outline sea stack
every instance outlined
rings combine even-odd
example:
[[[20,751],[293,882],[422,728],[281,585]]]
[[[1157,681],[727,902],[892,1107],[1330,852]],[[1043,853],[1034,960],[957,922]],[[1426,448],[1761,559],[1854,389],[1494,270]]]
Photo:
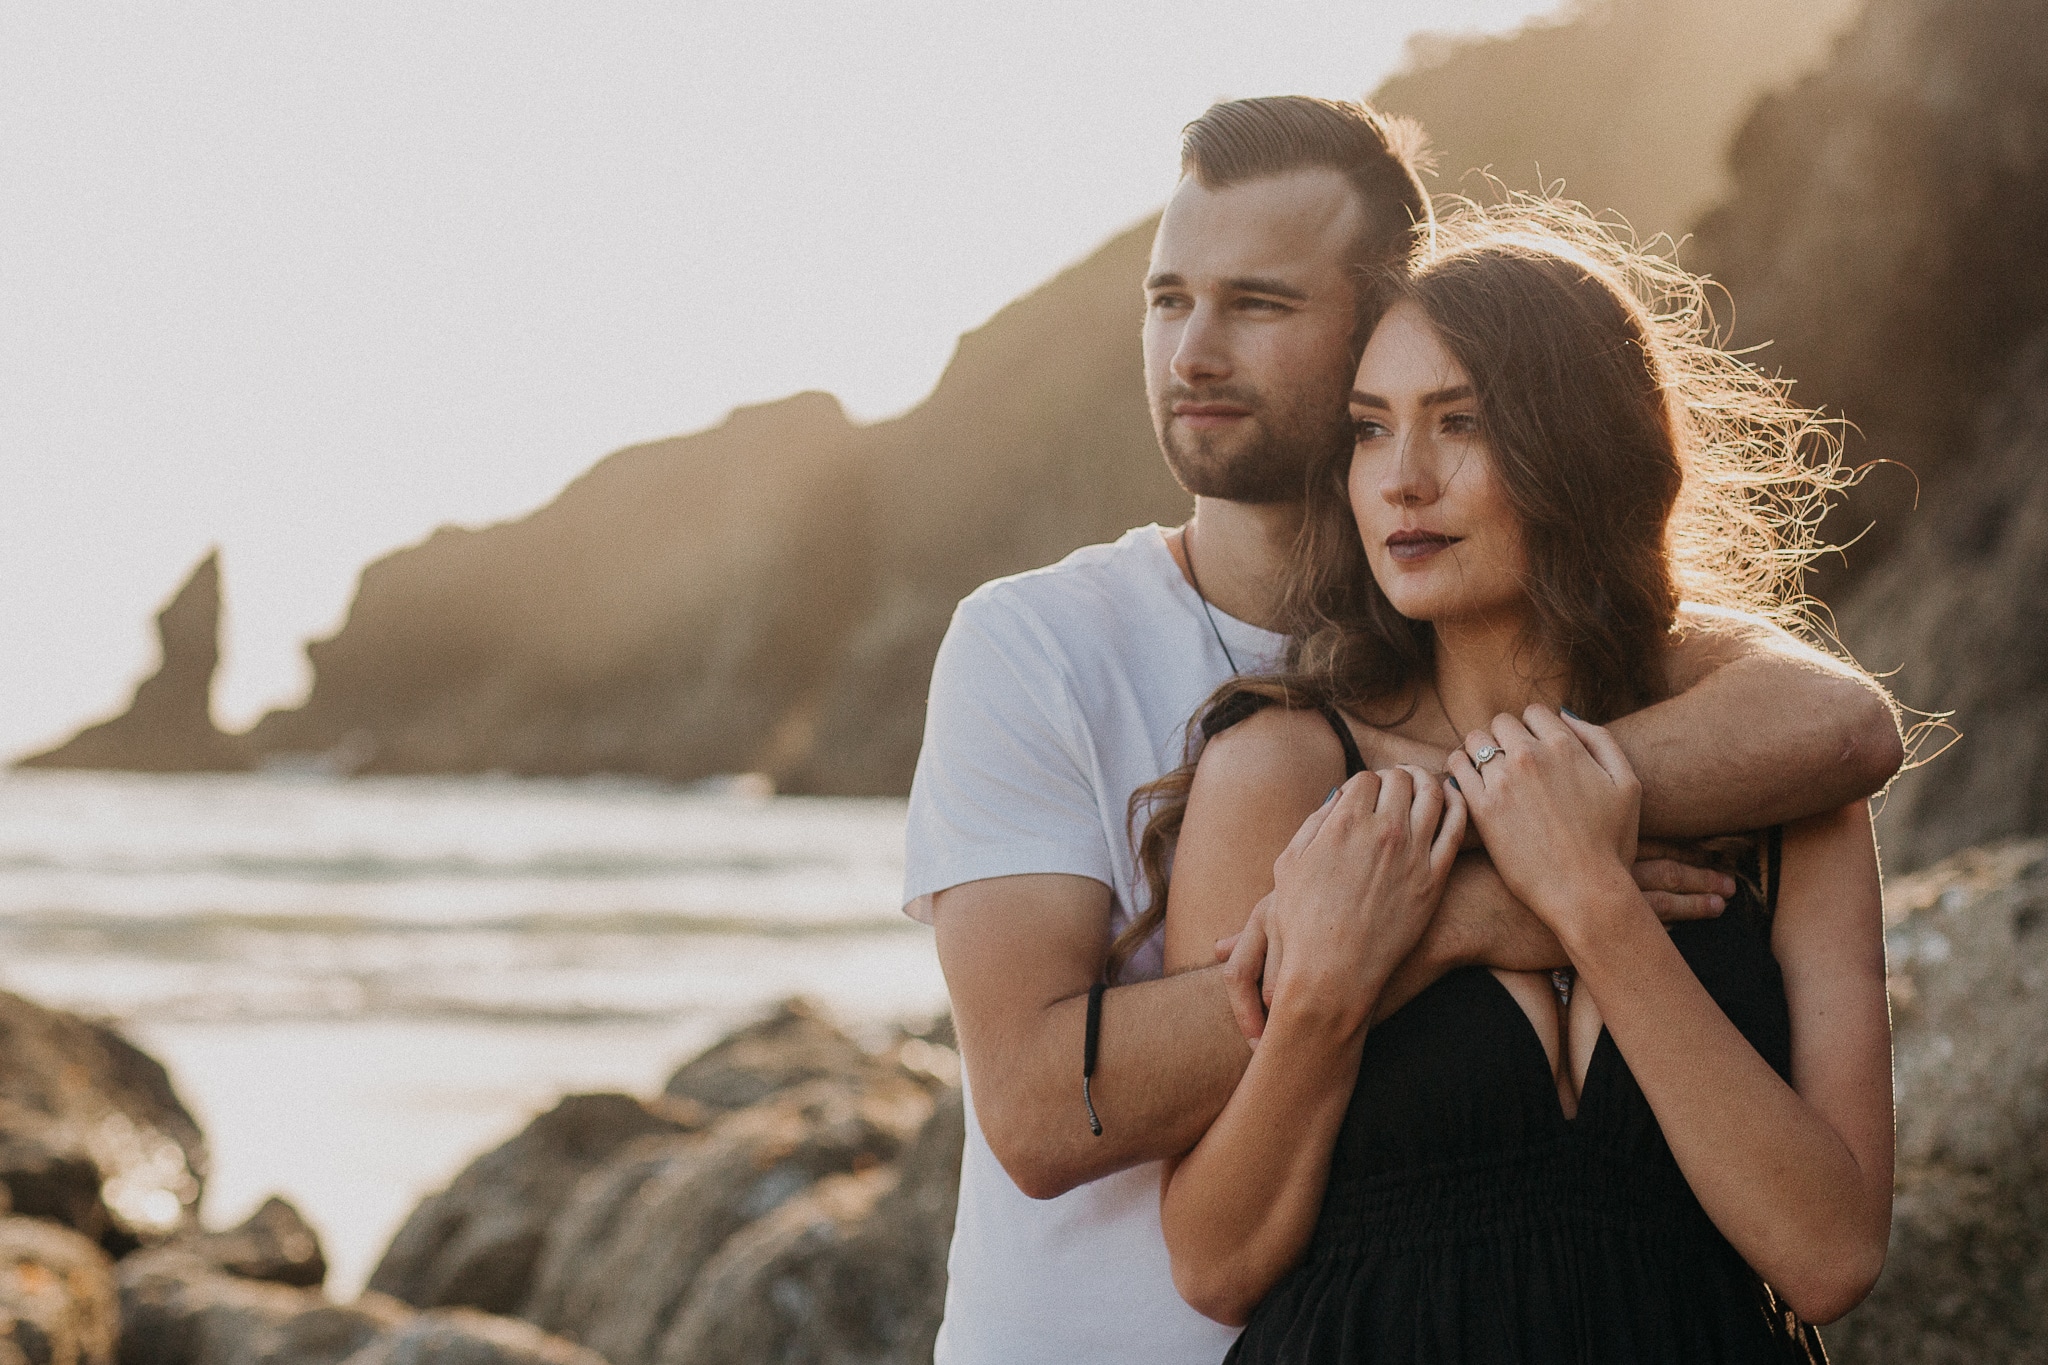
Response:
[[[206,553],[156,618],[162,662],[156,672],[139,684],[126,711],[113,719],[88,726],[57,747],[21,760],[19,766],[157,772],[221,772],[249,770],[253,763],[240,737],[223,733],[212,721],[211,690],[219,658],[220,579],[217,548]]]

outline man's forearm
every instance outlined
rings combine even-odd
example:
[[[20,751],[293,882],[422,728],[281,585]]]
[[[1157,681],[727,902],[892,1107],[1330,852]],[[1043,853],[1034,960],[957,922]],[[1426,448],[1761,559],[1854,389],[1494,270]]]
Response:
[[[1608,727],[1627,756],[1642,786],[1641,830],[1645,837],[1692,838],[1762,827],[1833,810],[1878,791],[1896,771],[1904,755],[1894,714],[1876,684],[1851,671],[1766,652],[1723,664],[1680,695],[1615,721]]]
[[[1398,967],[1379,996],[1374,1019],[1385,1019],[1452,969],[1470,965],[1483,965],[1509,970],[1541,970],[1569,965],[1569,959],[1555,936],[1513,896],[1483,853],[1468,852],[1460,857],[1448,883],[1439,910],[1416,947]]]
[[[1110,989],[1103,998],[1097,1066],[1089,1089],[1103,1134],[1092,1134],[1082,1094],[1086,991],[1045,1007],[1024,1031],[982,1047],[962,1033],[977,1113],[990,1147],[1021,1190],[1035,1198],[1048,1198],[1137,1164],[1183,1154],[1197,1142],[1229,1099],[1250,1055],[1231,1013],[1218,967]]]

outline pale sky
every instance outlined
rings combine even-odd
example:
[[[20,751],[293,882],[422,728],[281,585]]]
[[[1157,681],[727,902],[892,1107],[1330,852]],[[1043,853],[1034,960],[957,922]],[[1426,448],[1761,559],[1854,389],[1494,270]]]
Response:
[[[958,4],[751,0],[741,3],[162,3],[0,0],[0,640],[0,755],[21,753],[117,707],[155,658],[147,619],[208,545],[221,545],[229,614],[216,711],[231,726],[298,696],[308,681],[299,644],[338,625],[361,565],[446,523],[479,524],[527,512],[613,448],[713,424],[732,406],[822,387],[869,419],[904,410],[930,389],[959,334],[1156,207],[1172,186],[1179,128],[1216,98],[1273,93],[1359,96],[1398,64],[1409,32],[1502,30],[1553,6],[1548,0],[1204,0]]]

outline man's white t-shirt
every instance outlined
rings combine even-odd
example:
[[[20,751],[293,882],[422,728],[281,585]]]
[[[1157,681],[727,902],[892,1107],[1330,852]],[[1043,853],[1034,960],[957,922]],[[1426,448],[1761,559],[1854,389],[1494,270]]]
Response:
[[[937,657],[908,816],[905,899],[907,912],[929,923],[931,894],[966,882],[1015,874],[1064,873],[1096,878],[1114,891],[1112,934],[1142,909],[1147,898],[1126,825],[1131,793],[1184,761],[1189,720],[1232,670],[1218,633],[1239,670],[1256,672],[1277,662],[1284,638],[1218,612],[1212,622],[1154,525],[1079,551],[1055,565],[986,584],[960,603]],[[1192,1365],[1220,1361],[1237,1333],[1189,1309],[1173,1287],[1159,1216],[1160,1167],[1150,1162],[1040,1202],[1024,1195],[996,1161],[974,1115],[969,1075],[967,1132],[945,1315],[935,1354],[940,1365],[1033,1365],[1061,1359]],[[1161,951],[1156,937],[1126,968],[1126,981],[1159,976]],[[1084,1123],[1076,1051],[1075,1123]]]

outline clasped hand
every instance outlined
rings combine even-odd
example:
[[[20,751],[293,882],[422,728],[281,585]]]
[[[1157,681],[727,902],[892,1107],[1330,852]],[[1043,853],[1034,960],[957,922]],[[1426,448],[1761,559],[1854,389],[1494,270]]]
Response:
[[[1264,975],[1274,1012],[1289,1011],[1321,1027],[1363,1028],[1379,988],[1415,944],[1435,911],[1464,834],[1468,807],[1462,795],[1439,776],[1407,766],[1352,776],[1306,821],[1274,865],[1274,890],[1263,904],[1268,938]]]
[[[1516,897],[1566,944],[1596,899],[1588,893],[1626,886],[1630,901],[1638,901],[1628,871],[1635,861],[1641,788],[1623,752],[1605,729],[1570,715],[1532,704],[1519,718],[1502,713],[1488,728],[1468,734],[1464,747],[1449,754],[1448,769],[1468,798],[1474,824],[1496,870]],[[1493,749],[1486,763],[1476,759]]]

